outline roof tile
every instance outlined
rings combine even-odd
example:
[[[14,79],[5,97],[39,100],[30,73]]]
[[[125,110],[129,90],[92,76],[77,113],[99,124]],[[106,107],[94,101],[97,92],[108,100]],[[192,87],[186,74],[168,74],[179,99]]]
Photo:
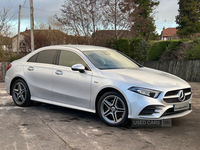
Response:
[[[168,29],[163,29],[162,34],[163,37],[171,37],[177,34],[176,33],[178,30],[175,28],[166,28]]]

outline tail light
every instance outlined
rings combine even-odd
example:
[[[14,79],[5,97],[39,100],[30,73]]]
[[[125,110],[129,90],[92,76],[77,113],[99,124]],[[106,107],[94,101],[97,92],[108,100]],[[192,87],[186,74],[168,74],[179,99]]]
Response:
[[[12,65],[13,64],[9,64],[7,67],[6,71],[10,69]]]

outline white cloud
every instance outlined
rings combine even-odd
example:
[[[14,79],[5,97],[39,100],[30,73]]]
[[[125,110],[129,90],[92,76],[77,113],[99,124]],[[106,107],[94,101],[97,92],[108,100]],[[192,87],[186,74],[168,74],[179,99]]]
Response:
[[[157,29],[156,29],[159,35],[164,25],[166,28],[171,27],[175,27],[177,26],[175,22],[175,17],[178,13],[178,0],[160,0],[160,5],[157,7],[155,17],[156,22],[155,22]],[[34,12],[34,18],[35,22],[41,22],[46,23],[49,17],[54,15],[56,12],[60,11],[61,5],[64,4],[64,0],[33,0],[33,4],[35,9]],[[25,31],[26,27],[30,28],[30,23],[29,19],[30,15],[29,4],[29,0],[4,0],[0,0],[1,5],[0,6],[0,10],[4,7],[6,8],[10,7],[11,9],[9,13],[9,16],[15,15],[15,24],[17,24],[18,18],[18,13],[19,5],[23,5],[25,1],[27,1],[26,2],[23,8],[22,6],[21,17],[21,31]],[[24,7],[28,7],[29,8],[24,8]]]
[[[156,29],[159,34],[160,34],[162,29],[163,29],[164,26],[165,28],[172,27],[176,27],[177,25],[175,21],[175,18],[178,14],[178,8],[179,8],[178,4],[178,0],[160,0],[160,4],[157,8],[156,10],[157,12],[155,16],[156,24],[157,29]]]
[[[11,8],[9,12],[9,16],[13,16],[14,14],[14,19],[13,24],[15,25],[14,29],[16,30],[15,33],[16,35],[17,31],[17,25],[18,19],[19,5],[21,5],[22,6],[21,11],[21,26],[20,30],[23,31],[27,28],[30,28],[30,19],[29,21],[30,15],[30,3],[29,5],[30,0],[0,0],[1,6],[0,5],[0,10],[2,10],[4,8]],[[47,23],[48,18],[54,15],[58,12],[59,12],[62,4],[64,4],[64,0],[33,0],[34,12],[34,21],[36,22],[40,22]]]

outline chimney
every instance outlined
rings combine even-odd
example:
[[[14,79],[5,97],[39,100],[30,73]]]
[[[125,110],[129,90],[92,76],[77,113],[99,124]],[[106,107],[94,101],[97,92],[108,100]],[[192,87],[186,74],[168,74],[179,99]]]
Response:
[[[165,26],[164,25],[163,30],[165,30]]]

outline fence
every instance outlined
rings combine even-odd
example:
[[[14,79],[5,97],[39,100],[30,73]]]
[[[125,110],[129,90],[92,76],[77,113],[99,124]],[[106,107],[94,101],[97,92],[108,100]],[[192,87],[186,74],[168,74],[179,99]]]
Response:
[[[164,71],[175,75],[182,78],[183,79],[187,81],[200,82],[200,60],[191,60],[189,61],[154,61],[138,62],[142,65],[146,67],[152,68]],[[5,75],[6,69],[9,64],[9,62],[0,62],[0,81],[4,81],[5,79]]]
[[[6,69],[9,64],[9,62],[0,62],[0,82],[3,81],[5,81],[5,77]]]
[[[152,61],[138,62],[142,65],[146,67],[152,68],[164,71],[175,75],[187,81],[200,82],[200,60],[191,60],[189,61]]]

